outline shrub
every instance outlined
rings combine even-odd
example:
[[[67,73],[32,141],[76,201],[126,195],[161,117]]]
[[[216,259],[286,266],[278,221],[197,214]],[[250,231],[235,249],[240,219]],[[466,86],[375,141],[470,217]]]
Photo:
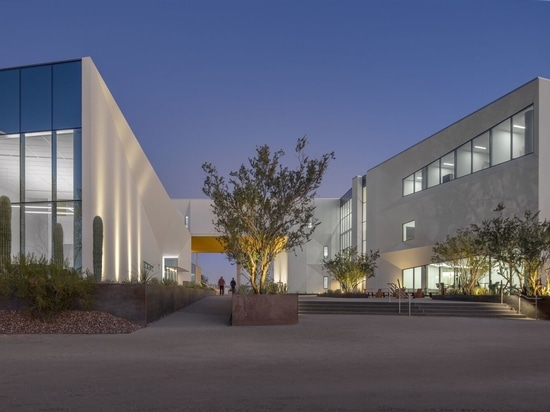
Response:
[[[251,286],[247,285],[241,285],[236,289],[236,293],[239,294],[253,294],[254,292]]]
[[[95,284],[93,277],[85,275],[83,276],[76,270],[52,263],[43,257],[37,258],[33,255],[20,255],[12,262],[7,263],[0,274],[0,294],[4,298],[11,299],[15,298],[21,301],[25,310],[35,317],[46,319],[51,318],[62,311],[74,309],[88,309],[93,303]]]
[[[270,281],[270,282],[266,284],[266,294],[287,294],[288,292],[288,288],[287,284],[280,282],[274,282]]]
[[[163,280],[162,278],[161,284],[165,286],[177,286],[178,284],[176,280],[172,279],[164,278]]]
[[[472,294],[475,295],[489,295],[489,291],[487,288],[479,286],[475,286],[472,291]]]
[[[326,291],[318,294],[319,297],[332,297],[353,298],[366,298],[369,296],[365,293],[359,292],[344,292],[343,293],[341,289],[334,290],[330,290],[330,289]]]

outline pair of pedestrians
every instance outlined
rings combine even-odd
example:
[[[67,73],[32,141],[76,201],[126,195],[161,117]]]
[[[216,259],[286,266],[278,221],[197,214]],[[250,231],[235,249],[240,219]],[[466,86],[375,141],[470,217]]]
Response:
[[[225,293],[225,280],[222,275],[218,281],[219,291],[219,293],[222,297]],[[233,293],[235,293],[236,289],[236,282],[234,278],[233,277],[230,283],[231,291]]]

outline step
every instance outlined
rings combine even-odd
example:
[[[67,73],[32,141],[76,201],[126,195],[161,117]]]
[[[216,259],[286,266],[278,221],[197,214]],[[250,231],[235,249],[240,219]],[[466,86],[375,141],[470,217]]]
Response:
[[[423,302],[419,300],[410,302],[410,312],[412,316],[486,317],[499,318],[526,318],[526,315],[518,314],[507,305],[496,303],[464,302]],[[391,301],[338,301],[332,300],[328,301],[320,300],[303,300],[299,302],[299,314],[355,314],[390,315],[409,314],[409,300],[403,300],[400,302],[396,300]]]

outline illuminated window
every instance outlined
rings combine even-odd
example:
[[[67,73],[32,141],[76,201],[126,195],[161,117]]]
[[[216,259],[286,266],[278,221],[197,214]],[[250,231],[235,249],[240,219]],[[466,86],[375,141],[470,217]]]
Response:
[[[532,153],[534,149],[533,122],[534,111],[532,105],[465,143],[459,147],[412,174],[402,179],[402,195],[406,196],[453,180],[517,158]]]
[[[403,242],[411,240],[415,238],[415,222],[414,220],[403,224],[403,229],[402,238]]]

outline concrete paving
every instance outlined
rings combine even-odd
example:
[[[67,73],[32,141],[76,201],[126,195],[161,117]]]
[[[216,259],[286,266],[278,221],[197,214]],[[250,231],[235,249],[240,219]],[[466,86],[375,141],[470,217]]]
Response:
[[[550,322],[529,320],[358,315],[301,315],[298,325],[282,326],[233,327],[228,325],[231,296],[212,296],[195,303],[134,333],[126,335],[38,335],[0,336],[0,411],[322,411],[550,411]]]

